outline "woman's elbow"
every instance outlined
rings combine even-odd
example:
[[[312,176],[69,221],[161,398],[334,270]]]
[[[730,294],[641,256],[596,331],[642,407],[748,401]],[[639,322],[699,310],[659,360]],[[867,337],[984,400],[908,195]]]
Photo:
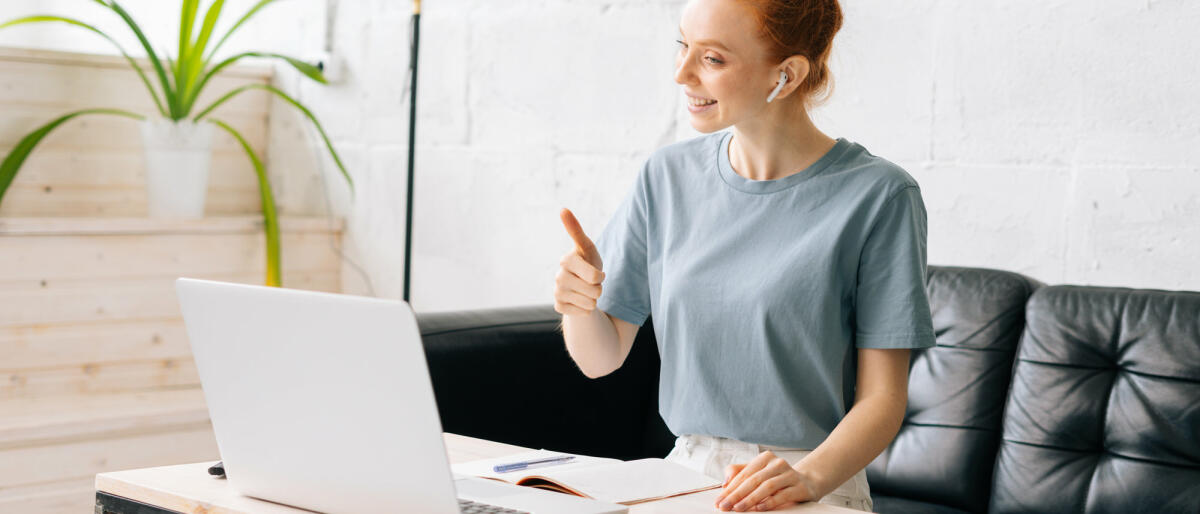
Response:
[[[589,365],[585,366],[582,362],[576,361],[577,366],[584,376],[590,379],[597,379],[609,375],[617,369],[617,367]]]

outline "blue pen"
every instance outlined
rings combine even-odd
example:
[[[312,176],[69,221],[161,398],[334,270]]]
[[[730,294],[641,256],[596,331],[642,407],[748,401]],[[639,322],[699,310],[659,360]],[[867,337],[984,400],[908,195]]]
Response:
[[[507,464],[494,465],[493,472],[502,473],[520,470],[534,467],[538,467],[564,463],[576,458],[572,455],[566,456],[559,456],[533,460],[516,462]]]

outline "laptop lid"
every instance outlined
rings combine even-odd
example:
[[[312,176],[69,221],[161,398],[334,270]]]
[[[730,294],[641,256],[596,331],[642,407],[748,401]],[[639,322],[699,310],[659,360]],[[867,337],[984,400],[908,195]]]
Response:
[[[290,505],[327,512],[393,512],[458,513],[458,508],[438,415],[415,316],[408,305],[401,301],[182,278],[175,282],[185,323],[229,484],[243,494]]]

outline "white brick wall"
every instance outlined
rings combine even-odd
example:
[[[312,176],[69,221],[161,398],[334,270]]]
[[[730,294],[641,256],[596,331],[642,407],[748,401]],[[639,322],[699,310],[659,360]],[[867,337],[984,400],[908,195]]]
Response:
[[[828,134],[853,140],[907,168],[921,183],[929,217],[930,264],[986,266],[1022,272],[1046,282],[1200,290],[1200,95],[1200,3],[1187,0],[1075,0],[1048,3],[1029,0],[843,0],[847,23],[835,43],[833,101],[813,116]],[[598,235],[646,156],[664,144],[694,135],[671,75],[680,1],[524,0],[425,0],[422,20],[412,303],[420,311],[550,303],[557,261],[571,246],[556,216],[561,206],[573,208],[589,234]],[[331,175],[334,209],[348,216],[349,253],[369,271],[378,295],[399,298],[402,285],[407,113],[404,85],[411,3],[393,0],[290,0],[270,9],[231,48],[270,48],[301,55],[321,49],[328,6],[335,9],[332,41],[346,64],[346,82],[325,88],[303,82],[282,69],[280,82],[313,108],[334,138],[360,188],[352,202]],[[306,125],[281,108],[274,116],[270,161],[285,211],[323,212],[325,202],[313,155],[332,168],[318,148],[298,148],[295,140],[312,136]],[[70,46],[70,38],[22,39],[0,31],[0,45]],[[19,0],[15,6],[44,4],[73,10],[75,2]],[[347,268],[347,291],[366,291]],[[175,9],[150,8],[171,25]],[[143,11],[152,0],[129,1],[131,10]]]

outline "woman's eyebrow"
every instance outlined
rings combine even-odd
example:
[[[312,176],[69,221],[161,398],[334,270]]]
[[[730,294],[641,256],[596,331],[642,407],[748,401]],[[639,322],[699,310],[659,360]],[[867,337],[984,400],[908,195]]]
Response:
[[[716,48],[732,53],[732,50],[727,47],[719,42],[715,40],[707,39],[709,40],[702,40],[692,41],[692,43],[700,45],[708,46]],[[682,27],[680,29],[680,34],[683,35]]]

